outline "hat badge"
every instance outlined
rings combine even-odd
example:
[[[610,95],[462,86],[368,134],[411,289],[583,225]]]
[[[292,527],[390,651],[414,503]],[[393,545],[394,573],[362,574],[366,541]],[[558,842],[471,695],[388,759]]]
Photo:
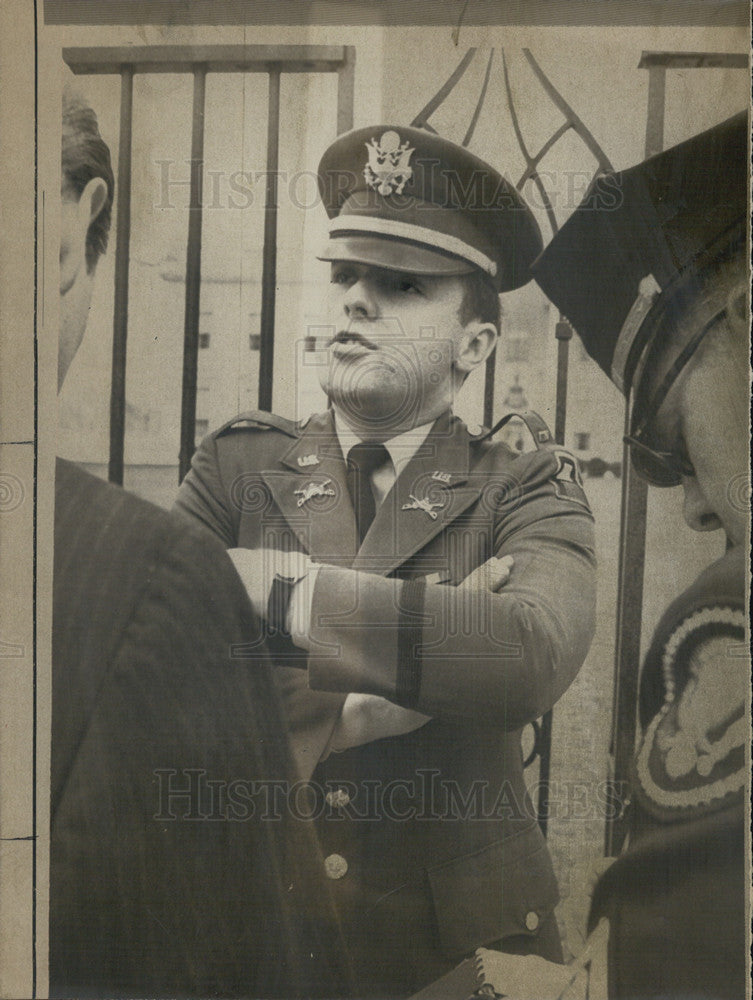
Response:
[[[393,130],[385,131],[379,140],[373,138],[366,146],[368,154],[368,160],[364,170],[364,176],[368,185],[382,195],[401,194],[406,183],[413,175],[410,159],[415,150],[407,141],[402,143],[399,134]]]

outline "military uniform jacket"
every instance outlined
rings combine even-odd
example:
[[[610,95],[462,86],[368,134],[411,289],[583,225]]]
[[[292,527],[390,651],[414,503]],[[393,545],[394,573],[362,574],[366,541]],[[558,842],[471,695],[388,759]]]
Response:
[[[609,997],[744,997],[746,992],[746,945],[749,914],[745,858],[746,798],[748,727],[746,715],[750,677],[749,648],[746,639],[747,605],[745,598],[748,552],[741,545],[711,566],[667,610],[655,633],[642,673],[640,703],[643,738],[635,760],[632,787],[632,819],[629,846],[602,878],[593,897],[592,922],[605,915],[609,920]]]
[[[275,649],[278,664],[297,654],[280,672],[296,755],[303,778],[314,777],[320,834],[342,910],[376,924],[386,900],[400,914],[420,895],[427,909],[416,919],[429,920],[447,957],[511,935],[532,935],[559,898],[550,860],[523,783],[521,728],[548,710],[568,687],[586,655],[592,637],[595,597],[593,520],[571,455],[552,447],[520,455],[475,433],[449,414],[440,417],[383,502],[360,548],[343,459],[330,412],[313,417],[302,427],[262,412],[232,422],[203,440],[179,493],[177,507],[210,528],[227,546],[295,548],[321,562],[313,597],[308,657],[291,647]],[[319,764],[348,691],[375,694],[433,717],[415,732],[333,754]],[[497,595],[458,587],[471,571],[493,555],[514,556],[512,579]]]

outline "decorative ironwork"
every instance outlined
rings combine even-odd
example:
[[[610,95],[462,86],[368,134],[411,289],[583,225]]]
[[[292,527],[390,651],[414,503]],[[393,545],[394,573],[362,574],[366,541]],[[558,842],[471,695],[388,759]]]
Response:
[[[539,173],[539,164],[563,136],[573,130],[597,160],[597,173],[613,170],[609,159],[588,128],[546,75],[528,48],[523,50],[524,55],[548,97],[564,116],[565,120],[544,143],[535,155],[531,154],[526,143],[516,109],[505,55],[502,49],[503,76],[512,126],[526,166],[515,187],[520,191],[529,180],[537,187],[553,236],[559,228],[550,196]],[[551,711],[534,723],[534,745],[523,766],[530,766],[538,756],[540,761],[538,817],[542,830],[546,831],[548,813],[547,786],[550,772],[552,717]],[[572,337],[572,330],[565,317],[560,314],[556,329],[558,352],[556,395],[555,442],[564,446],[567,398],[569,341]],[[413,120],[412,125],[433,130],[427,122],[430,117],[448,97],[467,70],[477,50],[470,47],[449,78]],[[462,144],[467,147],[473,137],[487,94],[494,54],[493,48],[489,56],[481,89]],[[495,363],[492,355],[486,363],[484,395],[484,422],[488,427],[494,423]]]

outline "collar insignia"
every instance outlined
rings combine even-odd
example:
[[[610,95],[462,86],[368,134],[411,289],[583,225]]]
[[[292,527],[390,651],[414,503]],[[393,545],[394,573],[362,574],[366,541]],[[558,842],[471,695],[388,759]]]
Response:
[[[297,457],[297,462],[300,467],[307,467],[314,466],[319,464],[319,460],[316,454],[310,454],[306,455]]]
[[[443,509],[444,503],[430,501],[428,498],[418,498],[410,493],[410,502],[402,505],[402,510],[421,510],[429,516],[432,520],[436,520],[438,516],[436,512],[436,508]]]
[[[449,484],[451,480],[451,473],[438,470],[435,470],[432,474],[431,478],[435,480],[445,484]]]
[[[297,489],[293,493],[299,497],[297,504],[299,508],[312,499],[319,497],[330,497],[335,496],[335,491],[329,487],[332,480],[328,479],[318,483],[314,482],[308,483],[305,487]]]

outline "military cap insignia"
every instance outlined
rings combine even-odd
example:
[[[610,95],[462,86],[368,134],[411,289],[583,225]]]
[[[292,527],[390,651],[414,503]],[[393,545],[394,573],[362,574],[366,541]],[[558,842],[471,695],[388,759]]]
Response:
[[[335,496],[335,491],[329,487],[331,480],[327,479],[320,483],[310,482],[304,487],[295,490],[293,493],[299,497],[297,504],[299,508],[311,500],[318,497],[330,497]]]
[[[390,130],[383,133],[380,139],[373,138],[366,145],[368,160],[364,170],[364,176],[368,185],[382,195],[401,194],[406,183],[413,176],[413,170],[409,163],[411,157],[415,150],[407,141],[402,143],[397,132]]]
[[[745,618],[742,611],[723,607],[702,608],[685,618],[673,632],[664,646],[661,669],[664,685],[664,704],[647,728],[635,765],[638,789],[651,811],[667,819],[689,810],[697,812],[719,807],[743,789],[745,781],[745,746],[748,739],[745,712],[749,672],[745,659],[746,649],[739,643],[744,634]]]
[[[428,498],[418,498],[410,493],[410,502],[402,505],[402,510],[421,510],[429,516],[432,520],[436,520],[438,516],[436,512],[436,508],[443,509],[444,503],[430,501]]]

